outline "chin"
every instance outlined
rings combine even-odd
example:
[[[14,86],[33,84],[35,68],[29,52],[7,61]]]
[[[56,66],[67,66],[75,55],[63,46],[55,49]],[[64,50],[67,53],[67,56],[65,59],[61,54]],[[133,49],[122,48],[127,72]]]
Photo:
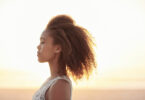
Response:
[[[41,63],[47,62],[49,61],[43,60],[38,58],[38,61]]]
[[[41,63],[46,62],[38,58],[38,61]]]

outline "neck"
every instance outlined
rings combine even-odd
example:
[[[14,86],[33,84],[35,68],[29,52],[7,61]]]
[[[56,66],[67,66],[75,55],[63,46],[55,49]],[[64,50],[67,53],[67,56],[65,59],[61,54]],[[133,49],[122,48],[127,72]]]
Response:
[[[58,59],[53,59],[53,60],[49,62],[50,71],[51,75],[50,77],[52,78],[62,75],[67,75],[64,73],[59,73],[59,66],[61,68],[65,68],[65,65],[63,64],[59,64]]]

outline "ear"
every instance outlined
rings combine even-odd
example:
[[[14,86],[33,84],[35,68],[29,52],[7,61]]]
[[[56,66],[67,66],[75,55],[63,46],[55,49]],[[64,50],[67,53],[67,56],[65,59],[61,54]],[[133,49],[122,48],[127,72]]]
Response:
[[[56,45],[55,48],[55,52],[58,53],[62,51],[60,50],[62,50],[60,45]]]

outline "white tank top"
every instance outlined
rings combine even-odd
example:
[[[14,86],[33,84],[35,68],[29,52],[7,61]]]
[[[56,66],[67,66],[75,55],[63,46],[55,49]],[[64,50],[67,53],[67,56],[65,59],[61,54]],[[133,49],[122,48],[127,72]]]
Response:
[[[70,83],[71,87],[71,93],[70,100],[72,100],[72,83],[69,77],[68,77],[64,75],[60,76],[58,76],[50,80],[47,79],[49,78],[47,78],[40,88],[36,91],[32,97],[32,100],[45,100],[45,94],[47,89],[52,85],[59,79],[63,79]]]

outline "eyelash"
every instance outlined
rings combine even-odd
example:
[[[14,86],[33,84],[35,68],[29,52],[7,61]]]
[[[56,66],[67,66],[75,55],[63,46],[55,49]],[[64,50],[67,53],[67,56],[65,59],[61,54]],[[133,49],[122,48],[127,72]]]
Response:
[[[41,42],[41,44],[44,44],[44,42]]]

